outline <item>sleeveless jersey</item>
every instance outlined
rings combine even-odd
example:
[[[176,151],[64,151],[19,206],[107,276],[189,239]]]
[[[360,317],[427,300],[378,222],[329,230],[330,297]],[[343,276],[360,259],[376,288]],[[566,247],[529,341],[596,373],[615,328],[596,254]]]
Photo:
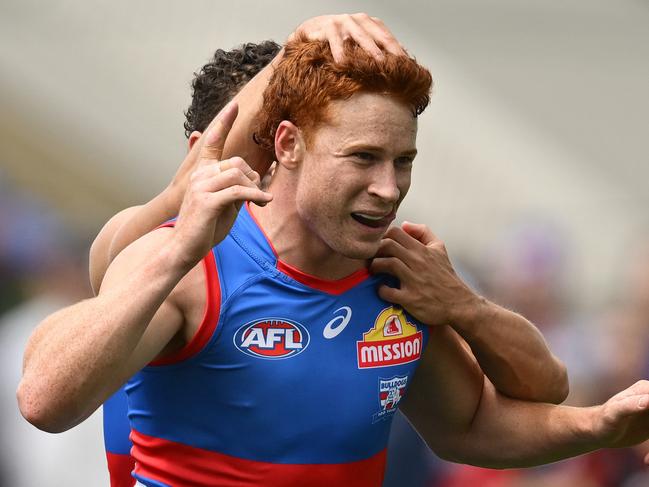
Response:
[[[110,481],[110,487],[133,487],[136,483],[131,474],[135,463],[130,454],[132,444],[129,438],[130,432],[130,426],[127,415],[128,410],[127,396],[123,386],[103,404],[103,424],[104,442]]]
[[[154,487],[251,486],[263,485],[267,487],[353,485],[360,487],[379,487],[383,480],[386,447],[392,418],[408,387],[428,337],[428,328],[400,309],[378,298],[376,289],[387,277],[371,276],[365,268],[339,281],[326,281],[303,273],[279,260],[272,245],[245,204],[228,236],[204,259],[208,295],[205,316],[192,340],[177,355],[154,362],[140,371],[126,384],[135,466],[133,475],[142,485]]]

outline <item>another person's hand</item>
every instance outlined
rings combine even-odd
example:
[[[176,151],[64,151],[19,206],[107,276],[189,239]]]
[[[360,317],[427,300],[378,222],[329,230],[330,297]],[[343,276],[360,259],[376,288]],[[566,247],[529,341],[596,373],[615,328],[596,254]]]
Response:
[[[452,323],[455,317],[472,313],[476,306],[481,306],[483,299],[473,292],[457,275],[449,259],[444,243],[435,236],[425,225],[405,222],[401,227],[391,227],[386,233],[380,244],[379,249],[371,264],[370,268],[373,273],[386,273],[399,279],[401,287],[395,288],[384,285],[379,288],[378,293],[382,299],[402,306],[420,321],[430,325],[443,325]]]
[[[338,63],[344,61],[344,54],[343,45],[345,40],[351,38],[362,48],[377,59],[384,58],[383,50],[396,55],[405,55],[404,49],[381,20],[364,13],[354,14],[326,15],[309,19],[302,23],[288,38],[289,42],[299,35],[305,35],[308,40],[328,40],[334,60]]]
[[[260,190],[260,176],[242,158],[237,157],[221,160],[225,141],[237,115],[238,108],[235,102],[227,105],[210,125],[201,138],[196,171],[191,172],[175,228],[175,241],[179,255],[184,255],[183,260],[190,269],[201,260],[213,246],[225,238],[234,222],[242,202],[251,201],[263,206],[272,199],[272,194]]]
[[[595,435],[600,441],[600,447],[612,448],[627,447],[637,444],[649,438],[649,380],[640,380],[630,387],[612,397],[602,405],[591,408],[594,414],[593,427]],[[644,459],[645,463],[649,465],[649,454]]]

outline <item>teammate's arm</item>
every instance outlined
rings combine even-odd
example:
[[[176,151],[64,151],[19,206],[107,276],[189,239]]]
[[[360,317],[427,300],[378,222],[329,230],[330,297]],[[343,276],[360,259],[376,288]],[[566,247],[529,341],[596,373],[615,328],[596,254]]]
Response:
[[[616,395],[601,406],[581,408],[512,399],[500,394],[481,372],[472,355],[454,331],[448,327],[435,328],[407,395],[400,404],[400,408],[434,452],[446,460],[491,468],[518,468],[544,464],[603,448],[627,447],[641,442],[649,438],[649,382],[641,381]]]
[[[51,432],[65,431],[85,419],[134,373],[156,357],[180,330],[184,320],[180,308],[168,297],[187,271],[179,264],[171,245],[172,229],[161,229],[143,237],[128,248],[111,264],[99,295],[63,309],[49,316],[36,328],[27,345],[24,358],[23,376],[18,389],[19,407],[24,417],[38,428]]]
[[[470,290],[455,273],[443,244],[426,226],[406,223],[401,227],[393,227],[388,231],[372,264],[372,271],[392,274],[400,280],[400,289],[384,286],[379,289],[380,296],[388,301],[401,305],[422,322],[432,326],[449,325],[468,344],[480,367],[500,393],[514,398],[553,403],[561,403],[568,395],[568,383],[566,370],[562,362],[552,354],[539,330],[522,316],[488,301]]]
[[[37,427],[50,431],[63,431],[82,421],[134,373],[166,349],[175,336],[184,331],[183,337],[192,336],[185,330],[188,313],[181,292],[173,292],[196,272],[195,267],[215,244],[223,240],[235,220],[240,204],[247,200],[263,205],[273,197],[259,188],[260,177],[239,158],[221,160],[224,140],[236,116],[236,104],[230,104],[207,133],[197,170],[193,172],[175,227],[150,233],[130,245],[110,267],[98,296],[56,312],[45,319],[30,337],[25,353],[23,375],[18,391],[19,406],[24,416]]]
[[[158,195],[144,205],[126,209],[114,216],[101,230],[91,248],[90,259],[91,284],[96,295],[109,264],[127,245],[177,214],[187,185],[189,175],[195,168],[198,154],[202,143],[202,139],[190,139],[190,150],[170,184]],[[350,15],[328,15],[312,18],[302,23],[288,39],[301,34],[309,39],[328,40],[336,61],[341,62],[344,56],[342,46],[344,39],[351,38],[372,55],[383,56],[381,48],[394,54],[405,54],[401,46],[384,24],[379,19],[361,13]],[[234,98],[239,107],[239,113],[234,125],[228,136],[222,158],[240,156],[263,177],[273,161],[273,155],[259,147],[253,140],[253,134],[256,124],[257,114],[261,108],[264,91],[277,63],[283,54],[281,50],[274,60],[249,81]]]

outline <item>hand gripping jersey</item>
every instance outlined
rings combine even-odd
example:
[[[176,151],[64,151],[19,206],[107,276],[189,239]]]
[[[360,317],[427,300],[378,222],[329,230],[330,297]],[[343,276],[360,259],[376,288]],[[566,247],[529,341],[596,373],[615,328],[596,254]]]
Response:
[[[133,475],[145,486],[201,487],[206,486],[237,487],[262,485],[268,487],[353,485],[357,487],[379,487],[383,479],[386,449],[391,420],[410,383],[428,336],[426,327],[401,310],[378,298],[376,288],[386,279],[372,276],[364,269],[338,281],[326,281],[304,274],[278,260],[273,247],[245,205],[229,234],[205,259],[208,295],[204,319],[191,342],[174,356],[152,363],[134,376],[126,385],[135,467]]]

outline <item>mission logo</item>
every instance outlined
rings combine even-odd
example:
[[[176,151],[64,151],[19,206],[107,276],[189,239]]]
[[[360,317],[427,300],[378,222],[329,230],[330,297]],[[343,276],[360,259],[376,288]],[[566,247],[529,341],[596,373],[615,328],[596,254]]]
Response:
[[[293,357],[305,350],[308,346],[310,338],[307,329],[301,324],[294,321],[282,318],[267,318],[253,321],[241,326],[236,332],[233,338],[235,346],[242,352],[255,357],[274,360]]]
[[[423,337],[422,332],[417,330],[416,326],[408,322],[402,309],[391,307],[382,310],[371,329],[363,334],[363,339],[357,342],[357,359],[359,368],[372,368],[398,365],[414,361],[420,358],[423,344]]]

